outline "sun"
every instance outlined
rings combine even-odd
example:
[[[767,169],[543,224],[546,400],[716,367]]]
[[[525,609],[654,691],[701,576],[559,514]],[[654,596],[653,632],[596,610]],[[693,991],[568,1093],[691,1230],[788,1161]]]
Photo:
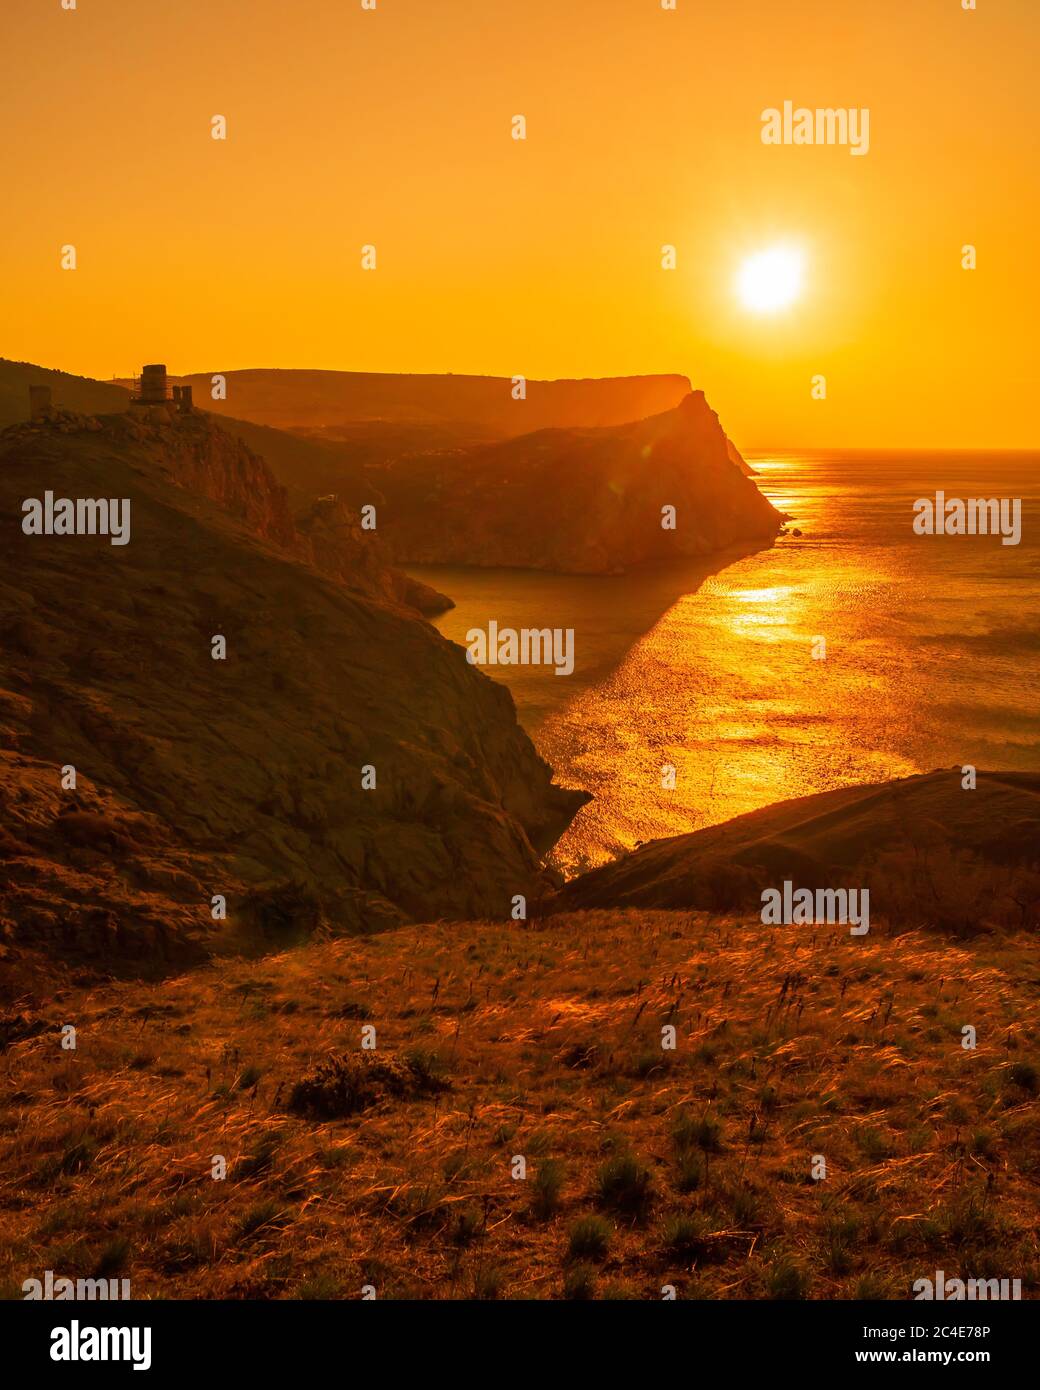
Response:
[[[757,313],[771,313],[787,307],[801,295],[804,264],[804,256],[800,250],[788,247],[773,247],[757,253],[746,259],[740,267],[736,280],[737,293],[745,306]]]

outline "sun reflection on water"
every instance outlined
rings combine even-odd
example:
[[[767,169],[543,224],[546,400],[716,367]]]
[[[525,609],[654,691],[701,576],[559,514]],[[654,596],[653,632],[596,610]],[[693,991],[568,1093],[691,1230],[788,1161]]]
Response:
[[[468,627],[488,620],[572,626],[576,635],[576,677],[565,683],[527,668],[497,668],[496,677],[512,688],[522,720],[561,784],[589,789],[595,799],[580,812],[558,847],[557,860],[567,872],[597,864],[650,838],[682,834],[786,798],[968,762],[984,767],[1040,768],[1040,722],[1034,688],[1040,644],[1037,544],[1027,535],[1013,555],[1000,546],[925,546],[912,533],[912,500],[936,490],[936,466],[949,489],[960,467],[964,496],[980,485],[1024,498],[1024,510],[1040,505],[1036,460],[1026,459],[1004,477],[994,476],[992,459],[927,459],[916,476],[905,458],[752,459],[763,492],[793,518],[776,545],[692,580],[687,590],[663,587],[659,576],[635,574],[609,580],[503,572],[426,577],[459,603],[437,623],[458,641]],[[825,658],[814,657],[815,638],[826,638]],[[666,768],[675,768],[674,786],[664,785]]]

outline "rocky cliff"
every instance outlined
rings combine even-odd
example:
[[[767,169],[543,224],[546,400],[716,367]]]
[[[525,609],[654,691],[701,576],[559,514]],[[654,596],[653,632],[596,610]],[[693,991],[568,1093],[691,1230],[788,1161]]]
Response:
[[[620,426],[547,431],[469,449],[408,455],[371,469],[347,486],[354,501],[381,499],[378,527],[397,562],[527,567],[577,573],[620,573],[634,566],[708,554],[736,545],[773,540],[782,518],[732,458],[732,446],[701,392],[688,393],[676,409]],[[674,526],[662,525],[667,508],[674,508]]]
[[[369,535],[352,527],[341,545],[336,511],[294,524],[282,490],[252,452],[200,414],[177,415],[158,409],[105,418],[60,416],[46,426],[19,426],[0,435],[0,761],[4,835],[0,843],[0,938],[10,951],[45,945],[66,953],[135,954],[145,963],[319,929],[365,929],[392,921],[462,915],[508,918],[513,894],[536,896],[545,888],[541,861],[585,797],[559,788],[517,722],[510,694],[474,668],[403,601],[416,598],[373,552],[360,560]],[[22,503],[49,490],[58,498],[129,498],[132,539],[116,547],[104,535],[25,535]],[[210,911],[216,894],[227,899],[226,921]],[[213,659],[215,637],[226,643],[225,659]],[[61,784],[74,766],[76,788]]]
[[[515,400],[507,378],[255,369],[224,374],[225,398],[213,401],[209,374],[172,379],[193,385],[197,405],[265,462],[287,494],[299,548],[305,554],[311,541],[335,573],[339,564],[329,548],[350,552],[342,569],[357,587],[367,570],[378,590],[392,566],[375,535],[352,535],[350,515],[369,502],[379,508],[379,537],[389,540],[398,563],[503,564],[583,573],[619,573],[634,565],[767,542],[776,534],[781,520],[753,485],[742,484],[734,475],[754,476],[699,392],[691,392],[685,376],[657,376],[526,383],[526,400]],[[0,360],[0,424],[27,417],[29,384],[51,382],[57,407],[81,411],[120,410],[127,402],[124,387]],[[448,600],[401,576],[393,581],[396,597],[428,614],[447,606]],[[675,530],[661,527],[661,506],[676,507]]]

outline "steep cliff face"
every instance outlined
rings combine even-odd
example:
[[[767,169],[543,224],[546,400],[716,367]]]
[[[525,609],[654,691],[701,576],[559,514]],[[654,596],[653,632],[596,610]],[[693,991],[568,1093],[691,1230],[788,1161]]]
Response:
[[[140,446],[159,476],[190,493],[216,502],[227,515],[242,522],[248,531],[357,591],[432,615],[452,606],[450,599],[395,569],[379,534],[362,531],[357,514],[336,496],[316,499],[294,519],[287,489],[277,482],[266,461],[234,434],[215,426],[213,418],[196,411],[181,415],[163,407],[147,407],[104,418],[105,437],[108,442]],[[22,436],[31,440],[43,432],[94,432],[102,421],[59,412],[49,425],[21,427]]]
[[[771,540],[781,527],[781,517],[732,458],[732,446],[701,392],[692,392],[674,410],[623,425],[594,429],[547,430],[490,446],[404,457],[371,471],[351,495],[360,501],[366,486],[384,500],[379,510],[380,532],[398,562],[505,565],[581,573],[619,573],[637,565],[708,554],[734,545]]]
[[[136,409],[104,419],[105,439],[115,444],[137,443],[160,475],[182,489],[217,503],[226,514],[243,521],[253,535],[293,551],[299,547],[285,489],[276,482],[263,459],[234,437],[216,429],[198,412],[183,414],[158,406]]]
[[[727,436],[727,452],[731,462],[735,464],[745,476],[751,477],[756,476],[756,472],[746,461],[731,440]]]
[[[68,951],[136,950],[144,960],[211,949],[230,939],[255,943],[288,930],[363,929],[395,920],[509,915],[513,894],[537,896],[545,887],[540,860],[586,798],[558,787],[516,720],[511,698],[397,598],[395,582],[371,558],[364,572],[350,573],[349,547],[293,523],[282,491],[255,455],[203,417],[160,411],[7,431],[0,439],[0,717],[3,723],[0,939],[20,948],[50,941]],[[22,503],[47,491],[57,498],[130,498],[131,541],[114,547],[104,535],[25,535]],[[227,921],[211,917],[213,895],[227,897]],[[62,769],[75,766],[76,789],[62,788]],[[212,659],[216,636],[226,643],[225,659]]]
[[[295,520],[297,546],[303,549],[315,568],[334,575],[349,586],[417,610],[427,616],[438,614],[454,606],[451,599],[431,587],[412,578],[392,565],[386,546],[374,531],[365,532],[359,524],[356,513],[335,495],[315,499]]]

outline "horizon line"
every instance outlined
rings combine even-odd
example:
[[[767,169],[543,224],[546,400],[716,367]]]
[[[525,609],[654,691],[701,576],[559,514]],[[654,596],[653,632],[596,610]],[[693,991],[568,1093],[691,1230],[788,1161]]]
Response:
[[[992,454],[1029,454],[1040,452],[1040,442],[1017,444],[994,444],[933,443],[923,444],[837,443],[816,445],[782,444],[738,444],[726,429],[727,435],[742,454],[819,454],[829,452],[903,454],[913,453]],[[208,371],[171,371],[167,365],[168,377],[203,376],[236,372],[322,372],[334,374],[397,377],[453,377],[510,381],[514,377],[491,372],[439,370],[409,371],[329,367],[263,366],[224,368],[219,374]],[[655,378],[679,378],[689,383],[691,392],[701,392],[707,400],[707,391],[702,387],[695,386],[689,373],[678,371],[646,371],[611,374],[604,376],[525,377],[526,382],[541,383],[615,381]],[[50,367],[27,359],[5,358],[0,353],[0,359],[19,366],[31,367],[105,385],[120,386],[135,376],[133,371],[124,376],[113,375],[107,378],[80,374],[63,367]],[[293,427],[265,426],[288,434]],[[400,419],[389,422],[398,424],[407,423]],[[367,420],[378,420],[385,417],[373,416]]]

